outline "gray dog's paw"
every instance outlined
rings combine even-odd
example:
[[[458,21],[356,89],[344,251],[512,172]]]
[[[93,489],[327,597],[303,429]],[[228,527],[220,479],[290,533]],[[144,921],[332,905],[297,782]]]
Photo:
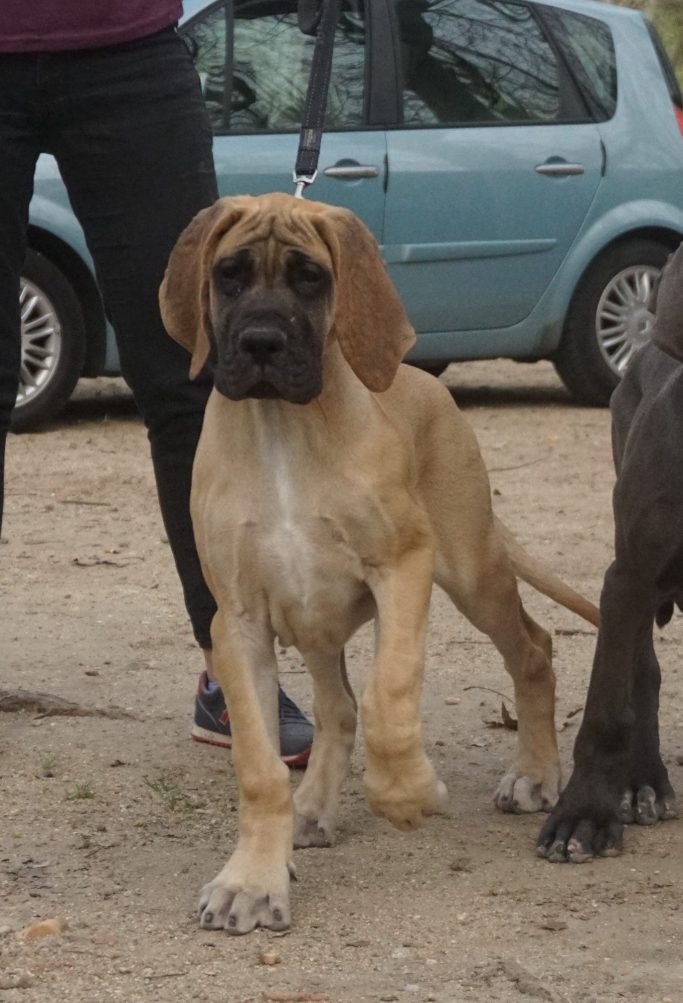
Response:
[[[670,788],[663,796],[659,797],[653,787],[645,785],[637,790],[627,790],[622,797],[619,808],[619,815],[620,821],[626,824],[635,823],[642,825],[653,825],[660,821],[670,820],[678,816],[675,797]]]

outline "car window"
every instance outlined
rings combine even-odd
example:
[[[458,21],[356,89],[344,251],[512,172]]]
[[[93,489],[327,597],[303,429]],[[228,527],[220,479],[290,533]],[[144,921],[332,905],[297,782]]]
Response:
[[[405,126],[468,125],[483,123],[519,123],[557,121],[561,105],[557,57],[530,8],[523,4],[501,0],[394,0],[400,40],[404,106],[403,117]]]
[[[214,133],[286,132],[298,130],[301,123],[315,38],[302,34],[298,26],[295,0],[236,0],[212,8],[185,30],[195,49],[195,59]],[[365,33],[362,5],[358,0],[344,0],[337,28],[325,123],[327,130],[357,129],[364,123],[363,95],[365,50]]]
[[[664,44],[655,27],[652,23],[648,22],[647,25],[649,33],[654,45],[667,85],[672,102],[680,109],[683,108],[683,95],[672,64]]]
[[[584,97],[592,118],[599,120],[610,119],[616,108],[617,90],[616,58],[611,32],[606,24],[594,18],[560,9],[543,7],[543,15]]]

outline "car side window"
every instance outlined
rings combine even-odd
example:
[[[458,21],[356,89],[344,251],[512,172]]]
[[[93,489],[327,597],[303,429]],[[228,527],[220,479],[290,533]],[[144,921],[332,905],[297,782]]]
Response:
[[[527,5],[509,0],[394,0],[400,43],[404,108],[403,113],[404,125],[410,127],[553,122],[558,120],[561,106],[560,81],[557,58],[540,25]]]
[[[607,25],[595,18],[555,8],[543,7],[543,17],[551,29],[554,37],[582,93],[592,118],[599,121],[609,119],[615,113],[617,98],[617,84],[616,59],[612,35]]]
[[[183,30],[195,50],[195,60],[214,133],[233,134],[298,131],[301,123],[315,38],[302,33],[297,25],[296,0],[231,0],[213,7]],[[336,33],[325,126],[329,131],[361,128],[364,120],[365,33],[362,0],[344,0]]]

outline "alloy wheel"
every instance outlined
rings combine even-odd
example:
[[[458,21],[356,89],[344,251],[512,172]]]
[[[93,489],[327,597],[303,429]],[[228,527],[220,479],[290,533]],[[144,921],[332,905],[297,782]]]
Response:
[[[21,366],[17,402],[19,407],[44,389],[51,380],[57,370],[61,351],[62,340],[61,325],[56,309],[43,291],[27,279],[22,277],[20,291],[21,341]]]
[[[599,301],[596,313],[596,331],[597,341],[601,354],[612,371],[621,379],[633,353],[650,339],[652,331],[653,315],[648,308],[651,295],[660,272],[659,268],[649,265],[635,265],[624,269],[613,277],[606,287]]]

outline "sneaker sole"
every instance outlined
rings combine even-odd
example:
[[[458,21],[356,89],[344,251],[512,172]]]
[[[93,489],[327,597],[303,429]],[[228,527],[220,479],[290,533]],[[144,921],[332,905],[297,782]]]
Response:
[[[205,729],[193,723],[191,730],[191,736],[192,740],[219,747],[230,749],[232,744],[231,739],[216,732]]]
[[[222,748],[231,749],[232,745],[231,738],[225,737],[217,733],[193,724],[191,731],[191,737],[193,741],[211,745]],[[305,766],[310,758],[311,746],[300,753],[290,756],[281,757],[283,762],[291,768],[296,768]]]

